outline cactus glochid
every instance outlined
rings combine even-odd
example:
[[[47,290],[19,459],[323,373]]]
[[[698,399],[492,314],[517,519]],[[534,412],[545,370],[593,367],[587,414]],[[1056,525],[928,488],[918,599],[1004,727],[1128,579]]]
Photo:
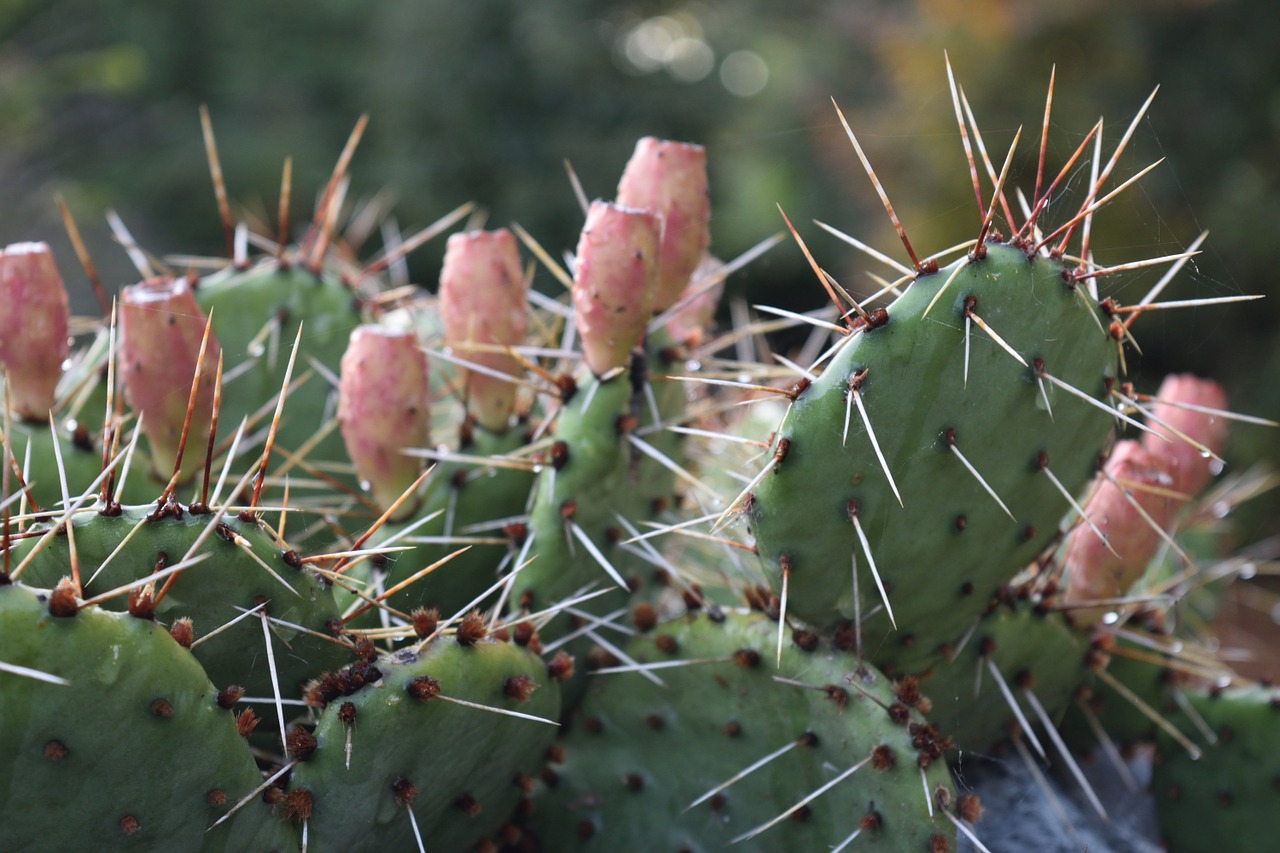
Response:
[[[1123,306],[1105,289],[1128,270],[1193,254],[1104,267],[1091,259],[1087,236],[1125,142],[1097,170],[1074,214],[1051,226],[1048,207],[1099,128],[1060,166],[1014,216],[1006,167],[984,184],[970,154],[977,235],[943,256],[917,255],[843,114],[839,116],[910,256],[893,285],[859,300],[825,272],[789,220],[786,224],[836,309],[717,332],[714,305],[734,267],[711,256],[707,152],[697,145],[642,138],[611,199],[591,202],[566,269],[520,228],[462,231],[449,236],[437,290],[391,286],[381,275],[406,249],[445,232],[472,209],[465,205],[372,262],[355,261],[366,223],[340,229],[347,149],[302,238],[252,259],[237,240],[207,275],[154,276],[121,291],[118,314],[69,350],[66,295],[46,246],[20,243],[0,253],[0,361],[6,402],[0,509],[0,781],[11,794],[0,807],[7,845],[199,850],[895,850],[1007,849],[956,759],[1010,749],[1031,765],[1060,767],[1102,818],[1107,811],[1076,758],[1099,748],[1128,775],[1119,745],[1157,744],[1154,797],[1169,850],[1211,849],[1229,830],[1246,849],[1267,849],[1263,819],[1273,776],[1276,697],[1216,659],[1208,623],[1242,564],[1223,549],[1223,515],[1272,483],[1266,471],[1220,473],[1227,421],[1238,420],[1216,382],[1178,375],[1147,396],[1125,376],[1134,321],[1159,303]],[[815,346],[759,364],[723,353],[737,342],[767,353],[769,327],[813,321]],[[567,290],[559,300],[538,294],[520,242]]]

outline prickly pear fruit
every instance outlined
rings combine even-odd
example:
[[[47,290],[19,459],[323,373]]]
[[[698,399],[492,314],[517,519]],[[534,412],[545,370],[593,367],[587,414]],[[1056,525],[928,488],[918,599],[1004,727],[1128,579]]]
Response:
[[[654,313],[665,311],[674,304],[686,288],[708,245],[710,210],[705,149],[701,146],[646,137],[639,140],[619,182],[616,199],[618,205],[653,212],[660,219],[660,241],[658,261],[658,282],[653,301]]]
[[[44,243],[21,243],[11,245],[0,251],[0,303],[6,307],[0,314],[0,367],[14,415],[23,420],[46,422],[54,402],[55,391],[68,350],[69,307],[67,295],[48,245]]]
[[[296,831],[278,821],[257,795],[212,831],[205,832],[262,782],[247,743],[239,736],[232,713],[218,706],[216,691],[193,656],[155,622],[88,606],[79,610],[68,586],[51,593],[16,584],[0,586],[0,754],[0,782],[7,793],[0,807],[6,849],[71,849],[221,851],[297,849]]]
[[[782,648],[780,668],[774,664],[778,624],[762,615],[719,610],[662,624],[625,645],[638,670],[596,674],[566,736],[552,753],[547,789],[538,796],[530,823],[547,850],[719,850],[737,840],[734,850],[824,850],[858,836],[893,850],[951,850],[956,829],[942,811],[956,807],[942,755],[951,743],[913,708],[922,701],[913,684],[897,684],[810,631],[791,637]],[[966,800],[962,812],[974,819],[976,803]]]
[[[826,627],[862,608],[865,652],[871,661],[903,673],[925,666],[940,645],[955,643],[981,614],[993,594],[1050,542],[1068,505],[1066,496],[1087,484],[1113,425],[1109,401],[1117,366],[1116,344],[1101,328],[1095,303],[1059,261],[1027,253],[1021,246],[990,242],[936,273],[920,274],[896,302],[857,325],[818,379],[800,390],[772,445],[772,460],[744,504],[773,588],[786,597],[788,613]],[[851,569],[856,569],[860,600],[855,600]]]
[[[142,420],[142,427],[150,449],[154,474],[163,481],[169,480],[182,440],[189,435],[198,443],[208,438],[219,353],[218,340],[211,335],[205,341],[206,319],[193,294],[190,281],[182,277],[153,279],[123,289],[120,302],[121,374],[126,401]],[[203,461],[198,453],[184,454],[180,479],[185,480]],[[197,383],[196,400],[188,422],[189,389]]]
[[[373,325],[363,325],[352,331],[346,352],[342,358],[337,417],[347,451],[362,481],[367,483],[375,501],[381,508],[389,508],[413,485],[421,469],[420,461],[401,453],[406,448],[419,448],[427,445],[430,414],[427,359],[412,331],[400,332]],[[403,505],[401,517],[413,511],[416,505],[412,498]]]
[[[519,346],[525,342],[527,311],[525,300],[527,288],[515,239],[509,230],[501,229],[454,234],[448,239],[439,284],[439,308],[444,328],[444,342],[462,359],[483,369],[464,368],[465,383],[464,398],[467,410],[483,428],[495,433],[506,433],[515,407],[518,386],[513,381],[523,370],[517,358],[499,348]],[[504,380],[491,373],[509,376],[512,380]]]
[[[304,739],[310,747],[293,771],[286,800],[299,806],[293,816],[307,820],[311,850],[319,851],[414,849],[415,835],[428,850],[466,850],[497,831],[514,809],[531,774],[555,736],[560,692],[541,659],[514,644],[486,636],[483,622],[475,615],[462,622],[454,635],[442,634],[423,646],[402,649],[373,661],[379,677],[346,696],[325,694],[326,677],[310,692],[327,702],[313,733]]]
[[[572,293],[575,320],[582,343],[585,362],[597,377],[629,363],[631,350],[642,340],[652,309],[658,271],[659,221],[654,214],[595,200],[591,206],[578,243]]]

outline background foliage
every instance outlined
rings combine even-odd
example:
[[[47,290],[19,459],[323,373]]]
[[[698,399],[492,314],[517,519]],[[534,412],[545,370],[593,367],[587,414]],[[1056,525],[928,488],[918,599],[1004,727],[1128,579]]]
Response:
[[[345,0],[188,0],[0,0],[0,238],[53,242],[85,311],[93,310],[52,203],[62,193],[85,232],[108,284],[127,284],[135,275],[103,223],[109,208],[118,211],[144,246],[157,253],[219,253],[222,242],[201,145],[196,109],[206,103],[212,113],[231,193],[246,212],[272,222],[283,156],[294,156],[295,218],[305,213],[357,116],[369,112],[372,122],[354,166],[353,197],[393,188],[398,226],[411,231],[466,200],[485,206],[491,223],[518,221],[554,250],[573,245],[581,218],[561,165],[568,158],[592,195],[608,196],[637,136],[648,134],[699,141],[710,148],[714,188],[713,248],[729,258],[780,227],[776,204],[793,216],[819,257],[854,288],[870,288],[865,263],[806,222],[820,218],[895,255],[897,242],[830,108],[833,96],[853,122],[916,245],[926,251],[972,236],[976,219],[943,72],[947,49],[997,160],[1022,122],[1026,127],[1017,174],[1029,183],[1049,69],[1058,69],[1051,157],[1065,158],[1100,114],[1112,143],[1153,86],[1163,87],[1120,169],[1124,175],[1161,156],[1169,160],[1101,218],[1094,248],[1104,264],[1177,251],[1209,227],[1207,250],[1168,293],[1173,298],[1267,292],[1263,303],[1149,317],[1138,326],[1145,355],[1134,367],[1148,389],[1167,370],[1192,370],[1222,379],[1240,410],[1280,417],[1280,353],[1275,333],[1280,293],[1273,270],[1280,209],[1280,54],[1274,50],[1280,6],[1267,0],[1072,0],[1050,4],[993,0],[672,2]],[[803,308],[820,305],[820,296],[794,247],[777,248],[733,285],[743,297]],[[1239,430],[1230,461],[1280,457],[1274,432]],[[413,257],[416,281],[434,282],[443,245],[436,243]],[[1276,503],[1253,510],[1251,538],[1276,532]],[[1159,273],[1132,276],[1122,294],[1136,301]],[[1078,193],[1088,177],[1082,171],[1068,189]]]

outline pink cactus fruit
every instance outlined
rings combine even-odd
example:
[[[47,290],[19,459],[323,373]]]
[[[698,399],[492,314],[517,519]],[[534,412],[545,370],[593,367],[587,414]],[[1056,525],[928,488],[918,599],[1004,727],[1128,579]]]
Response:
[[[653,302],[654,312],[664,311],[677,301],[687,286],[709,243],[709,224],[710,212],[705,149],[701,146],[646,137],[639,140],[618,185],[616,202],[621,206],[651,211],[660,218],[660,244],[658,264],[658,286]]]
[[[657,260],[660,225],[655,214],[596,200],[591,205],[577,248],[572,295],[575,321],[582,341],[586,363],[597,377],[628,363],[631,350],[641,341],[650,318],[657,281]]]
[[[119,314],[121,374],[125,398],[131,408],[142,417],[142,428],[149,444],[154,475],[167,480],[172,472],[185,422],[190,394],[207,320],[195,299],[189,279],[181,278],[154,278],[123,289]],[[180,480],[185,480],[203,463],[203,453],[189,451],[191,440],[203,446],[211,422],[219,346],[211,332],[200,367],[197,394],[189,428],[188,449],[183,458]]]
[[[14,413],[23,420],[46,421],[55,399],[55,390],[68,349],[69,308],[67,295],[48,245],[44,243],[20,243],[7,246],[0,254],[0,303],[5,307],[0,313],[0,371],[4,372]]]
[[[415,332],[391,330],[371,324],[353,329],[340,368],[338,422],[349,456],[376,503],[383,508],[390,507],[416,480],[421,470],[421,461],[403,454],[404,448],[422,448],[428,443],[429,409],[428,369],[426,356],[419,346]],[[405,506],[406,513],[414,509],[410,500]]]
[[[673,339],[688,346],[696,346],[702,341],[704,333],[711,325],[724,290],[724,278],[716,274],[724,266],[723,262],[707,253],[692,275],[688,286],[677,302],[678,307],[669,317],[666,327]]]
[[[1187,408],[1191,406],[1222,411],[1227,407],[1226,393],[1217,382],[1186,374],[1166,376],[1156,396],[1158,401],[1152,408],[1146,425],[1158,435],[1143,435],[1143,443],[1148,451],[1166,458],[1172,471],[1175,490],[1190,496],[1196,495],[1209,483],[1217,469],[1218,462],[1176,434],[1175,430],[1199,443],[1214,454],[1220,454],[1225,444],[1228,424],[1223,417]]]
[[[1123,440],[1117,443],[1103,470],[1107,476],[1099,477],[1083,508],[1087,517],[1108,539],[1105,543],[1088,524],[1077,525],[1068,536],[1063,559],[1068,580],[1066,602],[1079,603],[1121,597],[1141,577],[1162,542],[1161,532],[1170,527],[1178,503],[1170,493],[1175,485],[1169,457],[1152,453],[1139,441]],[[1072,611],[1073,620],[1080,626],[1092,624],[1111,608],[1102,606]]]
[[[526,298],[527,284],[523,275],[516,240],[507,229],[453,234],[448,241],[439,283],[439,306],[444,326],[444,340],[460,358],[493,372],[516,377],[522,372],[519,359],[494,347],[517,346],[524,342],[527,322]],[[481,426],[495,433],[505,433],[516,404],[518,385],[480,370],[464,369],[466,403],[469,412]]]

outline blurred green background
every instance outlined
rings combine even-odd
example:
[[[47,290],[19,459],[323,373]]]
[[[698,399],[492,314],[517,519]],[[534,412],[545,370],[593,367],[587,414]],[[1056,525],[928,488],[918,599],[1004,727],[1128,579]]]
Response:
[[[242,210],[273,223],[282,159],[294,156],[295,220],[305,216],[357,116],[370,113],[369,129],[353,166],[352,197],[393,189],[398,226],[413,231],[466,200],[484,205],[493,225],[519,221],[555,253],[574,244],[581,217],[561,164],[570,159],[590,195],[609,197],[636,137],[647,134],[698,141],[708,146],[713,180],[713,249],[730,258],[779,228],[782,204],[823,263],[855,289],[869,289],[868,264],[808,222],[820,218],[900,258],[902,252],[830,106],[833,96],[850,117],[916,246],[925,253],[974,235],[977,219],[944,74],[943,49],[947,49],[997,162],[1020,124],[1027,125],[1012,181],[1030,188],[1049,68],[1058,69],[1049,154],[1055,171],[1101,114],[1112,144],[1154,85],[1163,87],[1117,170],[1122,178],[1158,157],[1168,161],[1098,217],[1093,248],[1103,264],[1168,254],[1211,228],[1207,250],[1186,269],[1167,299],[1268,293],[1260,303],[1151,315],[1136,326],[1145,354],[1129,362],[1141,387],[1151,389],[1166,370],[1188,370],[1221,378],[1240,410],[1280,418],[1280,350],[1275,343],[1280,293],[1274,274],[1280,223],[1280,5],[1270,0],[1061,0],[1055,3],[941,0],[906,2],[611,2],[274,0],[0,0],[0,239],[45,239],[53,244],[85,311],[94,310],[52,202],[61,193],[75,214],[108,285],[126,284],[136,275],[103,222],[107,210],[117,210],[142,244],[154,253],[220,253],[223,245],[200,138],[197,106],[210,106],[231,196]],[[823,300],[794,245],[777,248],[732,283],[733,293],[803,309]],[[1237,429],[1229,461],[1237,468],[1258,457],[1280,465],[1280,439],[1273,430]],[[1280,531],[1275,501],[1260,503],[1247,515],[1250,539]],[[413,256],[412,277],[430,286],[443,248],[438,241]],[[1160,272],[1140,272],[1108,285],[1132,303],[1156,280]],[[1074,174],[1050,220],[1079,204],[1088,168]]]

